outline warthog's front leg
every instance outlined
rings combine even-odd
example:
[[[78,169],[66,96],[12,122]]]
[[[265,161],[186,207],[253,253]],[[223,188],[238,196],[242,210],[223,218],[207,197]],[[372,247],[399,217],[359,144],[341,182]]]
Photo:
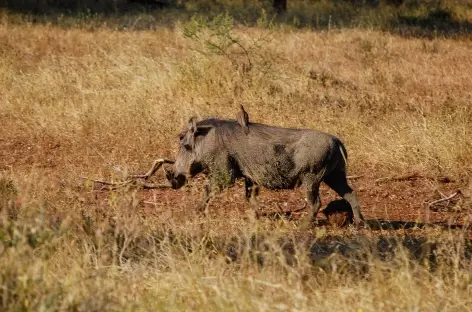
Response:
[[[260,217],[259,216],[259,206],[257,201],[257,197],[259,194],[259,186],[250,179],[246,178],[245,179],[245,194],[246,200],[250,203],[251,207],[253,210],[256,218]]]
[[[234,169],[231,167],[231,163],[229,162],[227,157],[220,157],[216,158],[214,162],[210,168],[210,176],[209,183],[205,186],[204,191],[203,198],[201,202],[198,207],[199,213],[205,215],[207,214],[210,200],[224,189],[230,185],[234,184],[236,177]]]
[[[203,195],[202,201],[199,203],[198,208],[198,213],[201,215],[206,216],[208,213],[208,208],[210,201],[213,197],[219,193],[220,193],[223,188],[219,184],[214,182],[210,180],[210,182],[209,183],[205,185]]]
[[[206,184],[204,188],[203,197],[201,202],[199,203],[198,208],[198,213],[201,215],[206,216],[208,212],[208,208],[209,202],[213,194],[212,195],[212,191],[211,184]]]

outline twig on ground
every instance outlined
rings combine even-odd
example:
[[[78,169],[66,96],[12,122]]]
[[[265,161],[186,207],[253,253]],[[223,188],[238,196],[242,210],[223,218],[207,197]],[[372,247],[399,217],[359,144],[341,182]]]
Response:
[[[156,160],[155,160],[151,168],[146,174],[138,175],[130,175],[127,177],[134,178],[141,178],[146,180],[156,172],[162,166],[163,169],[165,174],[167,174],[167,172],[163,164],[173,164],[176,162],[175,161],[167,159],[158,159]]]
[[[428,204],[428,207],[430,207],[434,205],[442,202],[451,200],[452,199],[458,195],[461,194],[461,191],[459,190],[446,197],[433,201]]]
[[[103,185],[104,186],[108,186],[109,189],[115,189],[129,185],[139,186],[145,189],[150,189],[171,188],[171,184],[167,184],[165,183],[161,184],[157,183],[149,183],[136,180],[129,180],[117,182],[106,181],[104,180],[92,179],[85,177],[81,177],[82,179],[90,181],[94,183]]]
[[[96,179],[92,179],[87,177],[81,176],[80,178],[84,180],[103,185],[109,186],[113,188],[115,188],[127,185],[133,182],[132,180],[129,180],[117,182],[113,182],[104,180]]]
[[[294,210],[288,211],[293,214],[294,213],[296,213],[306,210],[306,209],[308,205],[306,202],[305,202],[303,207],[299,208],[298,208]]]
[[[139,184],[145,189],[159,189],[168,188],[172,188],[172,186],[171,184],[161,183],[162,184],[156,183],[141,183],[143,184]]]
[[[157,172],[158,169],[162,167],[167,178],[168,172],[162,164],[174,164],[176,161],[165,159],[158,159],[154,161],[154,162],[150,170],[146,174],[138,175],[130,175],[127,177],[131,178],[124,181],[114,182],[103,180],[95,179],[91,179],[87,177],[80,177],[85,180],[91,181],[95,183],[107,186],[111,189],[115,189],[129,185],[139,186],[145,189],[151,189],[170,188],[172,187],[170,183],[158,184],[160,183],[150,183],[146,182],[147,179]],[[137,179],[142,179],[145,181],[135,180]]]
[[[454,180],[447,176],[435,177],[427,175],[423,175],[418,173],[411,173],[413,174],[409,174],[398,176],[384,177],[376,179],[375,182],[376,184],[388,182],[393,181],[405,181],[410,180],[425,179],[438,181],[443,183],[447,183],[454,182]]]
[[[365,175],[351,175],[346,177],[348,178],[346,179],[353,180],[358,179],[363,177]]]
[[[435,179],[428,176],[421,175],[417,173],[412,173],[414,174],[410,174],[399,176],[384,177],[376,179],[375,182],[376,184],[381,183],[393,181],[398,181],[415,180],[420,178],[433,179]]]

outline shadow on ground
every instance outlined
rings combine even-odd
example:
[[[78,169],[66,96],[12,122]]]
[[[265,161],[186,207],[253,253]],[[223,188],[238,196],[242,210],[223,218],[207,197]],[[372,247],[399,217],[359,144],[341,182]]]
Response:
[[[436,7],[423,16],[417,16],[410,14],[402,14],[390,22],[389,31],[405,36],[422,37],[433,39],[439,37],[449,37],[469,35],[472,33],[472,23],[464,20],[460,21],[455,18],[451,9]]]
[[[445,230],[454,229],[459,229],[468,230],[472,228],[469,224],[450,224],[447,222],[436,222],[428,223],[407,221],[376,219],[364,219],[365,227],[371,230],[388,230],[415,229],[436,228]],[[303,208],[295,211],[277,212],[266,212],[260,213],[261,217],[267,218],[272,220],[285,219],[289,221],[298,220],[302,218],[300,213],[307,210]],[[315,226],[331,226],[325,218],[321,220],[317,220]]]
[[[425,4],[414,0],[383,1],[377,0],[361,1],[343,0],[311,2],[309,3],[293,1],[285,13],[277,15],[268,1],[197,1],[153,0],[68,0],[64,1],[50,0],[0,0],[0,7],[19,15],[18,22],[25,21],[33,23],[48,23],[67,27],[72,26],[91,28],[104,26],[119,30],[132,30],[154,29],[160,26],[174,26],[176,21],[188,21],[194,14],[211,18],[226,12],[231,15],[236,23],[251,26],[257,25],[263,13],[276,24],[318,30],[328,30],[357,27],[382,30],[407,37],[420,37],[429,38],[466,36],[472,34],[472,22],[464,18],[472,9],[471,5],[453,1],[448,3],[449,7],[443,6],[439,2]],[[13,17],[11,22],[16,22]]]
[[[422,223],[423,222],[398,221],[386,220],[378,219],[372,219],[370,220],[366,220],[366,225],[372,230],[385,230],[418,229],[433,228],[437,228],[445,230],[452,229],[461,229],[466,230],[470,229],[470,225],[454,224],[449,224],[446,222]]]
[[[434,271],[438,266],[438,257],[450,257],[452,253],[457,253],[457,257],[463,261],[472,261],[472,240],[456,237],[455,243],[432,239],[428,236],[422,235],[389,236],[385,235],[375,236],[362,234],[354,237],[347,237],[339,235],[329,235],[321,238],[305,237],[305,243],[301,243],[296,239],[279,239],[276,245],[267,242],[263,236],[252,236],[250,242],[242,242],[240,238],[233,238],[233,241],[226,245],[225,250],[228,262],[236,262],[246,255],[261,266],[266,265],[266,259],[270,259],[275,254],[282,255],[287,265],[293,265],[300,260],[300,253],[307,255],[313,266],[320,267],[329,271],[335,269],[342,263],[348,270],[363,274],[368,273],[373,262],[380,261],[385,263],[403,261],[412,261],[420,265],[424,265],[428,270]],[[462,246],[460,250],[454,248],[455,244]]]

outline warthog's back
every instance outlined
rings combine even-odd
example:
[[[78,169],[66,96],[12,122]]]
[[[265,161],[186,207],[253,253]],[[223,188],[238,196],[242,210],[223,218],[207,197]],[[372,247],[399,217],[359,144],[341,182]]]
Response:
[[[324,167],[329,167],[329,161],[334,151],[338,149],[339,140],[335,137],[325,133],[308,129],[283,128],[255,123],[250,123],[250,132],[246,135],[237,122],[232,120],[216,120],[210,119],[201,122],[210,123],[215,127],[215,134],[222,149],[227,150],[229,156],[235,160],[244,176],[268,188],[292,188],[298,185],[303,173],[320,170]]]
[[[254,205],[259,186],[274,189],[286,189],[295,187],[302,183],[306,192],[306,200],[310,207],[308,214],[303,227],[308,227],[316,216],[321,205],[319,190],[320,183],[324,182],[339,195],[348,202],[351,207],[356,224],[359,224],[362,219],[359,202],[355,193],[346,181],[346,151],[341,141],[336,137],[319,131],[304,129],[282,128],[249,122],[249,116],[238,117],[241,121],[210,119],[203,120],[196,124],[195,119],[190,120],[186,130],[179,135],[181,144],[175,167],[179,168],[174,176],[174,180],[185,174],[191,174],[191,168],[208,169],[210,176],[210,182],[206,190],[203,203],[205,211],[213,190],[218,189],[220,173],[229,178],[223,180],[231,185],[238,177],[245,177],[245,197]],[[242,106],[241,113],[245,114]]]

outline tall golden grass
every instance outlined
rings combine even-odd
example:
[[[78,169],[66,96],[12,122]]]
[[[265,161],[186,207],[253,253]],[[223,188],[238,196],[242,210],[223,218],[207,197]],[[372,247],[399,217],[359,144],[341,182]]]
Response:
[[[161,210],[144,207],[138,191],[130,189],[98,193],[78,179],[82,175],[110,177],[116,167],[135,172],[144,171],[155,157],[174,157],[177,132],[192,115],[234,118],[239,104],[244,104],[253,121],[289,127],[308,127],[339,135],[348,147],[350,172],[373,177],[416,171],[428,175],[446,175],[469,182],[472,171],[472,92],[472,40],[440,39],[429,40],[405,38],[381,32],[355,29],[318,32],[280,27],[270,30],[240,27],[231,30],[244,46],[251,46],[256,38],[267,38],[254,52],[251,70],[235,46],[227,50],[229,54],[207,53],[204,43],[184,38],[181,26],[150,31],[119,32],[104,28],[93,31],[42,26],[1,24],[0,29],[0,168],[2,172],[0,183],[1,224],[0,229],[0,305],[3,310],[62,310],[85,311],[121,310],[254,310],[415,311],[430,310],[453,311],[470,309],[472,267],[466,229],[451,232],[435,229],[420,231],[430,242],[406,239],[405,232],[381,232],[382,239],[368,231],[315,229],[308,233],[300,233],[292,222],[263,220],[255,224],[242,218],[237,212],[202,219],[185,210],[196,196],[191,192],[152,193]]]
[[[174,136],[191,115],[234,118],[239,103],[246,105],[253,120],[283,126],[315,128],[339,135],[347,144],[352,171],[368,170],[380,174],[392,171],[422,170],[437,174],[469,175],[471,168],[471,116],[471,41],[406,39],[383,33],[353,30],[315,33],[308,31],[280,30],[271,32],[271,41],[261,46],[262,61],[271,63],[267,73],[262,66],[245,75],[227,57],[216,55],[201,55],[194,43],[187,41],[179,30],[161,29],[157,31],[130,32],[65,30],[46,27],[16,27],[1,26],[1,38],[2,123],[10,139],[21,138],[21,143],[33,145],[29,157],[43,160],[46,153],[60,154],[54,166],[67,166],[92,172],[110,161],[126,158],[135,162],[146,163],[158,155],[172,156]],[[254,28],[241,28],[236,30],[242,41],[260,37],[262,31]],[[76,157],[80,153],[93,157],[95,166],[91,167],[87,158]],[[16,159],[12,164],[35,163]],[[39,145],[56,144],[56,148]]]

